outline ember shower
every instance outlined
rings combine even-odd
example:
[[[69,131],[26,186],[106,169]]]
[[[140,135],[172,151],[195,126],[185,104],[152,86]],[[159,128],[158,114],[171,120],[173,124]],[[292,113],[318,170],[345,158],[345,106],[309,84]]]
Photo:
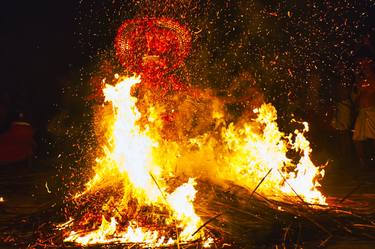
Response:
[[[317,3],[310,1],[295,2],[287,1],[245,1],[241,0],[219,1],[153,1],[144,0],[127,2],[119,1],[111,1],[101,4],[83,0],[79,7],[80,14],[77,19],[81,28],[79,32],[79,41],[86,56],[91,57],[95,54],[101,53],[105,57],[109,57],[106,52],[112,44],[116,30],[125,18],[142,17],[172,17],[189,26],[193,36],[192,52],[186,62],[189,68],[193,84],[221,89],[227,87],[238,72],[248,70],[254,73],[259,84],[265,91],[271,102],[276,105],[282,122],[289,123],[290,114],[306,103],[309,107],[319,101],[324,105],[334,100],[330,97],[336,86],[334,79],[339,76],[346,76],[335,67],[338,61],[346,62],[346,67],[349,71],[355,54],[355,48],[365,33],[374,30],[373,20],[368,18],[369,13],[374,12],[374,4],[373,0],[356,2],[346,1]],[[322,93],[318,96],[313,94],[316,87],[310,83],[310,78],[319,73],[322,78],[318,83]]]
[[[144,18],[126,21],[119,30],[116,42],[117,53],[123,65],[140,76],[125,76],[115,75],[117,82],[113,85],[107,84],[103,90],[106,104],[98,114],[105,128],[104,133],[99,135],[104,142],[101,155],[96,160],[95,173],[86,185],[86,189],[74,197],[79,207],[91,206],[78,216],[72,217],[67,223],[60,225],[60,229],[67,231],[65,241],[78,243],[83,245],[102,243],[138,243],[147,247],[154,247],[186,243],[199,240],[203,247],[209,247],[212,240],[201,227],[203,223],[194,210],[195,193],[199,192],[196,182],[202,179],[224,185],[227,181],[231,181],[250,190],[255,189],[258,182],[265,182],[257,191],[270,198],[286,201],[299,201],[295,196],[297,191],[298,197],[309,203],[325,205],[325,198],[318,190],[318,179],[324,175],[324,171],[312,163],[310,157],[311,149],[303,133],[308,130],[308,123],[303,123],[304,129],[287,135],[279,131],[276,121],[277,117],[275,108],[270,104],[265,104],[254,110],[258,117],[241,124],[227,122],[222,101],[208,90],[186,86],[183,78],[168,72],[180,68],[190,49],[190,33],[174,19],[160,18]],[[287,152],[292,150],[299,154],[299,158],[293,160],[287,157]],[[194,124],[188,124],[194,120]]]
[[[267,178],[258,191],[272,198],[295,197],[290,185],[308,202],[324,204],[325,199],[316,188],[323,171],[310,161],[311,150],[302,130],[291,135],[280,132],[276,122],[276,109],[269,104],[255,110],[259,117],[243,126],[226,123],[225,114],[219,99],[209,94],[203,94],[202,108],[209,106],[209,111],[203,114],[210,116],[215,128],[192,137],[187,135],[184,141],[165,139],[165,130],[162,126],[163,114],[172,102],[175,109],[184,104],[183,98],[165,103],[153,104],[152,97],[146,94],[140,107],[132,95],[130,85],[144,85],[144,77],[127,77],[119,70],[115,70],[119,74],[115,83],[105,87],[106,104],[97,116],[102,118],[105,133],[100,137],[102,152],[96,161],[95,173],[82,193],[77,194],[77,198],[87,202],[94,193],[96,204],[95,213],[87,212],[84,217],[76,217],[69,225],[73,231],[66,239],[77,243],[138,242],[156,246],[184,242],[199,238],[208,243],[211,238],[202,230],[197,234],[193,234],[203,222],[196,215],[192,206],[197,189],[196,181],[207,177],[214,184],[224,184],[225,180],[233,181],[252,190],[269,171]],[[220,88],[228,82],[219,82],[217,72],[230,78],[233,73],[251,68],[265,90],[278,107],[285,104],[283,92],[298,91],[304,92],[305,87],[302,83],[311,70],[324,70],[318,67],[332,68],[330,61],[322,60],[324,56],[330,57],[331,46],[337,47],[329,41],[318,44],[310,43],[312,22],[310,26],[289,36],[291,29],[296,29],[315,16],[327,18],[318,6],[306,5],[305,17],[296,6],[280,5],[276,8],[260,3],[208,2],[216,8],[201,9],[206,19],[191,20],[198,14],[187,11],[187,16],[181,17],[177,9],[197,5],[187,1],[175,8],[162,8],[163,4],[153,9],[138,5],[139,16],[175,16],[184,23],[189,23],[189,29],[193,35],[193,49],[186,63],[191,77],[191,83],[201,88],[208,85]],[[275,20],[291,24],[279,35],[274,35],[280,31],[270,24]],[[172,200],[174,196],[190,207],[188,211],[178,211]],[[249,24],[239,26],[240,32],[227,21],[241,17]],[[115,18],[109,18],[112,28],[117,28],[126,15]],[[297,162],[286,157],[288,150],[295,150],[300,156]],[[354,37],[359,35],[343,26],[339,31]],[[130,155],[135,166],[138,161],[140,168],[126,164]],[[323,27],[312,34],[326,36]],[[350,12],[350,3],[338,7]],[[344,50],[340,56],[350,56],[351,51]],[[306,44],[312,45],[306,50],[301,50]],[[223,29],[215,29],[221,25],[225,24]],[[308,125],[303,122],[303,126],[307,131]],[[251,16],[249,10],[257,10]],[[212,30],[211,35],[207,35],[207,30]],[[111,16],[121,15],[119,11]],[[139,218],[146,213],[148,217]],[[303,73],[300,68],[307,68]],[[135,148],[135,144],[142,145]],[[316,54],[321,49],[322,53]]]

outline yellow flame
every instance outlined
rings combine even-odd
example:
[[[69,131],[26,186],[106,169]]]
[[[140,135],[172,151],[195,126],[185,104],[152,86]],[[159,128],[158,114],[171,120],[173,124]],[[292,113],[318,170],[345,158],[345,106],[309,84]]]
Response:
[[[311,149],[308,141],[300,131],[295,130],[295,142],[291,140],[292,134],[287,136],[278,130],[276,110],[271,104],[264,104],[257,110],[258,116],[254,122],[245,123],[244,127],[237,128],[232,124],[228,128],[223,130],[223,137],[227,144],[228,153],[226,154],[225,159],[229,165],[220,173],[220,177],[226,179],[230,179],[241,185],[251,188],[253,188],[265,177],[270,169],[271,172],[265,179],[258,191],[268,196],[275,195],[286,194],[288,198],[297,194],[307,202],[317,204],[325,204],[325,198],[317,188],[321,185],[317,182],[317,177],[323,177],[324,171],[313,164],[310,158]],[[297,165],[287,156],[287,151],[293,150],[301,154]],[[307,131],[307,123],[304,123],[305,127],[305,131]]]
[[[194,187],[196,184],[194,179],[190,178],[188,182],[180,186],[171,194],[167,198],[169,204],[174,211],[174,216],[176,220],[184,221],[180,224],[184,229],[180,235],[181,239],[187,241],[193,239],[192,235],[197,229],[201,224],[201,220],[195,212],[193,205],[194,198],[197,191]]]
[[[135,124],[140,117],[140,114],[135,106],[136,98],[130,96],[131,87],[136,84],[140,83],[140,77],[130,77],[125,79],[120,83],[115,86],[107,85],[104,90],[105,100],[111,102],[114,108],[115,117],[115,121],[113,125],[113,131],[112,140],[113,147],[107,158],[115,163],[120,174],[126,174],[133,186],[136,195],[144,197],[147,202],[154,202],[162,196],[157,187],[150,177],[150,173],[157,175],[159,171],[158,166],[152,163],[152,147],[156,145],[147,135],[142,133],[139,128]]]
[[[325,198],[318,189],[319,185],[318,180],[324,176],[324,170],[315,166],[311,160],[311,150],[309,142],[304,136],[304,132],[308,131],[307,123],[304,123],[305,128],[302,132],[297,130],[292,134],[285,134],[279,130],[276,120],[277,116],[276,109],[270,104],[264,104],[258,109],[254,110],[257,115],[256,119],[240,124],[232,123],[217,130],[211,130],[202,135],[189,139],[187,144],[172,142],[160,142],[158,152],[154,157],[163,167],[174,171],[175,175],[182,175],[207,178],[217,184],[225,184],[228,180],[247,188],[251,191],[264,179],[257,191],[265,196],[283,201],[292,202],[298,201],[300,197],[306,202],[314,204],[326,204]],[[290,159],[288,155],[289,152],[294,152],[295,156]],[[216,123],[225,123],[225,120],[220,120]]]
[[[83,235],[72,231],[65,241],[73,241],[80,244],[84,245],[102,243],[143,243],[149,246],[155,247],[174,243],[174,240],[166,240],[165,236],[160,237],[158,231],[149,231],[138,226],[135,221],[131,223],[124,232],[116,232],[117,224],[116,220],[113,216],[109,222],[102,216],[102,222],[100,227],[96,230],[92,232],[84,234]]]
[[[177,125],[171,133],[178,135],[178,139],[163,139],[163,132],[170,132],[163,128],[162,114],[168,110],[168,104],[143,102],[147,104],[142,113],[137,109],[138,99],[131,96],[132,88],[141,82],[140,77],[121,77],[117,75],[119,81],[115,86],[107,85],[104,90],[105,100],[112,109],[112,115],[106,116],[102,121],[108,128],[104,135],[106,143],[103,149],[103,155],[97,159],[95,174],[87,184],[84,192],[76,198],[110,188],[116,188],[113,194],[120,193],[120,198],[113,196],[102,205],[102,211],[112,214],[108,220],[102,215],[101,225],[93,225],[94,229],[78,230],[70,232],[65,240],[87,245],[87,244],[120,242],[127,243],[142,243],[147,247],[164,246],[205,237],[203,229],[197,235],[192,236],[202,224],[200,217],[195,213],[194,204],[197,183],[195,179],[207,178],[216,184],[224,184],[229,180],[252,191],[262,180],[262,183],[256,191],[268,197],[291,202],[298,201],[297,195],[306,202],[317,204],[325,204],[325,198],[318,189],[319,185],[318,179],[324,177],[324,170],[314,165],[310,158],[311,150],[308,140],[303,135],[309,130],[306,122],[303,131],[296,130],[293,134],[285,134],[279,130],[276,120],[277,114],[276,109],[270,104],[264,104],[254,111],[257,115],[256,119],[245,122],[226,125],[225,114],[219,99],[207,94],[201,102],[190,99],[183,103],[181,108],[173,107]],[[154,228],[144,226],[130,214],[140,212],[142,206],[156,208],[168,217],[157,221]],[[170,184],[170,180],[178,177],[189,180],[178,187]],[[163,227],[173,227],[176,233],[173,238],[167,237]],[[127,226],[121,225],[122,214],[130,215]],[[204,116],[201,124],[183,124],[194,120],[199,123],[197,115]],[[203,242],[205,247],[212,243],[212,239],[206,237]],[[295,156],[291,159],[287,152],[294,152]],[[191,106],[196,106],[200,112],[192,110]],[[199,131],[193,131],[194,127],[199,127]],[[143,119],[142,128],[138,123]]]
[[[177,226],[182,232],[177,235],[180,242],[192,240],[203,234],[199,232],[195,237],[191,236],[201,224],[201,220],[195,213],[193,205],[196,192],[194,188],[195,183],[193,179],[182,185],[170,194],[166,190],[167,184],[162,176],[163,170],[153,159],[153,153],[158,147],[158,143],[148,135],[149,131],[148,125],[143,132],[137,124],[141,116],[136,107],[137,99],[131,96],[131,88],[140,82],[140,77],[119,78],[120,82],[114,86],[106,85],[104,92],[106,102],[110,102],[113,109],[113,120],[109,120],[109,128],[107,136],[108,140],[107,144],[104,148],[104,156],[97,159],[98,166],[95,175],[87,184],[86,193],[97,191],[121,183],[123,187],[123,196],[116,209],[125,213],[130,201],[135,199],[138,206],[151,205],[167,210],[171,217],[165,221],[166,225]],[[89,232],[71,232],[65,241],[72,241],[84,245],[100,243],[122,242],[141,243],[154,246],[175,243],[174,239],[166,238],[157,231],[153,231],[138,226],[136,221],[131,221],[127,229],[119,229],[115,216],[108,221],[103,215],[101,225],[96,230]],[[102,209],[109,209],[105,203]]]
[[[285,183],[281,188],[284,192],[288,193],[288,188],[291,189],[292,188],[299,194],[303,197],[305,201],[312,203],[319,204],[326,204],[326,199],[317,188],[317,187],[321,186],[316,178],[318,177],[322,178],[325,172],[314,165],[310,157],[312,150],[309,142],[299,130],[295,130],[295,141],[292,145],[293,149],[302,153],[300,160],[296,166],[294,171],[289,173],[287,182],[290,186],[286,187]],[[304,121],[304,131],[308,132],[308,124]]]

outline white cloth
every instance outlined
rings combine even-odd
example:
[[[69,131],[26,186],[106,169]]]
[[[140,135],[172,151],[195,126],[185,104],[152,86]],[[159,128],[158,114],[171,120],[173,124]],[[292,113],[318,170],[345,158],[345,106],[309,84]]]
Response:
[[[337,103],[336,112],[331,123],[332,127],[336,129],[336,130],[343,131],[350,130],[352,126],[353,118],[353,108],[352,102],[348,99],[344,100]]]
[[[353,140],[360,141],[362,141],[368,139],[375,139],[375,106],[370,107],[362,108],[361,108],[356,119],[355,125],[354,127]]]

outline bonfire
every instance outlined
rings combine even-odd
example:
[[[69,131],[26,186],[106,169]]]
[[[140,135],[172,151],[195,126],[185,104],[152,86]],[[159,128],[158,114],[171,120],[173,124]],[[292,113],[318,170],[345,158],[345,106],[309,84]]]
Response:
[[[312,150],[305,134],[310,129],[306,122],[298,122],[300,128],[289,134],[280,131],[277,122],[277,111],[271,103],[264,103],[253,110],[254,116],[245,122],[232,122],[228,120],[223,101],[210,90],[192,87],[187,80],[188,76],[183,63],[189,53],[191,37],[187,29],[175,20],[148,18],[127,21],[120,27],[116,41],[116,50],[121,62],[130,73],[116,75],[117,83],[104,86],[103,92],[105,99],[95,117],[100,121],[100,141],[103,141],[101,152],[94,163],[92,177],[86,184],[84,189],[68,200],[75,203],[66,223],[56,225],[56,231],[61,231],[64,246],[112,246],[147,248],[164,247],[189,248],[202,248],[230,246],[236,248],[262,243],[274,245],[302,245],[303,240],[311,237],[323,245],[334,236],[347,234],[363,236],[366,228],[373,226],[367,214],[355,215],[353,210],[345,209],[337,202],[328,204],[327,197],[321,192],[319,183],[324,176],[324,165],[314,165],[311,159]]]

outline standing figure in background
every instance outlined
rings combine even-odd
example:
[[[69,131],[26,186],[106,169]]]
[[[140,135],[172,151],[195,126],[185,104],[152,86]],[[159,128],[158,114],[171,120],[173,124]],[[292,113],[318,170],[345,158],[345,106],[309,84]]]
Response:
[[[355,102],[358,114],[355,123],[353,137],[356,149],[356,152],[362,167],[369,167],[370,163],[374,164],[375,144],[375,68],[373,60],[369,58],[361,58],[358,62],[358,79],[356,87]]]
[[[342,84],[340,84],[338,88],[338,99],[336,103],[335,110],[331,123],[331,126],[335,129],[336,133],[336,141],[337,147],[336,156],[341,167],[351,164],[353,162],[352,151],[352,138],[351,140],[354,117],[354,107],[353,102],[351,98],[351,92],[349,86]]]
[[[35,146],[34,137],[34,130],[29,121],[25,117],[24,113],[20,112],[10,125],[10,127],[7,132],[0,134],[0,165],[11,165],[11,164],[24,161],[27,162],[28,166],[31,166],[31,162]]]

